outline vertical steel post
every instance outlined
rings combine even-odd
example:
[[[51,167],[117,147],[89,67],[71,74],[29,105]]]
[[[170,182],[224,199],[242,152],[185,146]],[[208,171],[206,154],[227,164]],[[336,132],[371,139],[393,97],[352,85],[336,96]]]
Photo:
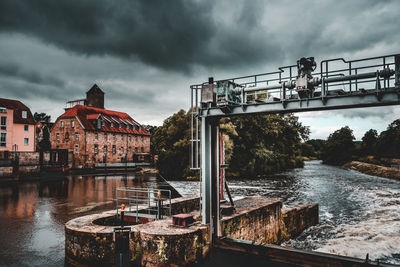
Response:
[[[400,55],[396,55],[395,58],[395,86],[396,88],[400,88]]]
[[[218,119],[211,119],[203,116],[201,126],[201,170],[202,182],[201,186],[202,188],[201,192],[202,204],[202,224],[210,224],[210,233],[211,243],[218,234],[219,228],[219,178],[219,129],[218,125],[219,121]]]
[[[218,236],[220,235],[219,226],[219,212],[220,208],[219,207],[220,202],[219,193],[220,189],[219,184],[219,169],[220,165],[219,158],[219,138],[220,140],[219,131],[219,120],[212,120],[211,123],[211,190],[210,194],[211,200],[211,207],[210,214],[211,218],[210,223],[210,231],[211,243]]]
[[[201,120],[201,160],[201,202],[202,224],[210,224],[210,190],[211,184],[210,186],[211,180],[211,141],[210,130],[211,126],[208,119],[202,115]]]

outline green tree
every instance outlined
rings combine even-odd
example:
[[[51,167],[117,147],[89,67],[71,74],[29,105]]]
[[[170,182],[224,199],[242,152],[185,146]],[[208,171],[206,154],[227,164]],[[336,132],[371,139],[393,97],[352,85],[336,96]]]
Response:
[[[165,120],[162,126],[158,127],[155,131],[152,137],[154,148],[154,153],[158,155],[158,159],[156,166],[162,175],[169,179],[181,179],[191,174],[189,165],[190,145],[190,111],[186,112],[181,110]]]
[[[367,131],[362,138],[362,142],[360,144],[360,151],[361,155],[365,156],[370,155],[375,155],[375,150],[376,144],[378,140],[378,134],[376,130],[372,129],[371,129]]]
[[[51,116],[46,114],[47,113],[39,113],[35,112],[33,117],[34,117],[35,122],[49,123],[51,118]]]
[[[376,150],[378,155],[382,157],[387,157],[396,158],[400,157],[400,119],[398,119],[389,124],[389,125],[386,131],[383,131],[379,136],[377,141]]]
[[[232,121],[236,128],[237,135],[231,136],[234,144],[232,157],[229,163],[228,173],[232,175],[244,177],[253,177],[304,165],[300,153],[301,139],[306,140],[309,133],[308,127],[304,127],[298,122],[298,118],[290,114],[287,115],[255,115],[251,117],[245,117],[233,118]]]
[[[158,127],[157,126],[149,125],[141,125],[151,134],[150,145],[150,152],[151,154],[155,154],[154,148],[153,137],[154,134]]]
[[[311,151],[309,147],[305,147],[306,151],[302,150],[304,156],[311,156],[319,158],[321,158],[321,153],[323,148],[325,144],[325,140],[319,139],[313,139],[305,141],[305,144],[310,145],[311,145],[313,149]],[[302,148],[304,149],[304,147]]]
[[[351,129],[347,126],[340,129],[329,135],[322,152],[322,157],[323,163],[327,164],[336,165],[341,165],[352,160],[352,156],[354,152],[355,147],[353,141],[355,138]]]

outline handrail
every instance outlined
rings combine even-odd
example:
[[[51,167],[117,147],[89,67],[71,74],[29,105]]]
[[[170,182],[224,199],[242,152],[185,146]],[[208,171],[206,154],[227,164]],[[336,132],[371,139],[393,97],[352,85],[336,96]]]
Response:
[[[116,188],[116,212],[118,218],[118,211],[121,204],[124,204],[126,208],[126,211],[132,214],[136,217],[136,221],[138,222],[140,217],[148,217],[149,214],[155,218],[153,219],[160,219],[163,215],[170,217],[171,215],[171,190],[163,189],[149,188],[122,187],[124,188]],[[163,205],[165,200],[169,205]],[[147,214],[147,216],[143,215]]]

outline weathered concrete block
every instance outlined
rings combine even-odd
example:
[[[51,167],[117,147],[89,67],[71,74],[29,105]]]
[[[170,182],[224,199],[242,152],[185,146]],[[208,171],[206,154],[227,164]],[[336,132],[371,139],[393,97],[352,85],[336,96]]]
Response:
[[[248,240],[260,243],[277,243],[279,240],[282,202],[278,199],[269,199],[262,197],[248,197],[236,202],[236,213],[221,220],[221,231],[222,235],[232,238]]]
[[[295,237],[302,233],[303,231],[311,226],[318,224],[319,220],[319,209],[318,204],[305,204],[307,205],[293,206],[295,207],[286,208],[282,209],[282,217],[283,221],[282,228],[282,234],[281,241],[287,240]]]

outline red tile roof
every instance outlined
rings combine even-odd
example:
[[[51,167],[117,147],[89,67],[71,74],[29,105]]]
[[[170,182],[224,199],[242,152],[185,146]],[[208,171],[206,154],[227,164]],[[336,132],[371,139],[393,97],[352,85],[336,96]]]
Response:
[[[21,124],[35,124],[35,122],[31,112],[29,108],[21,102],[17,100],[8,99],[2,98],[0,98],[0,107],[3,107],[8,109],[12,109],[14,110],[13,115],[13,119],[14,123]],[[27,112],[27,116],[26,118],[22,118],[22,111],[26,111]]]
[[[144,129],[141,125],[134,120],[126,113],[114,111],[92,107],[79,105],[77,105],[72,108],[68,110],[57,119],[77,117],[85,129],[90,130],[96,130],[96,119],[100,116],[104,124],[100,127],[100,131],[110,132],[127,133],[143,135],[150,135],[150,133]],[[129,129],[125,129],[127,124],[129,125]],[[135,129],[136,130],[132,129],[132,125],[135,125]],[[119,128],[118,122],[121,126]]]

